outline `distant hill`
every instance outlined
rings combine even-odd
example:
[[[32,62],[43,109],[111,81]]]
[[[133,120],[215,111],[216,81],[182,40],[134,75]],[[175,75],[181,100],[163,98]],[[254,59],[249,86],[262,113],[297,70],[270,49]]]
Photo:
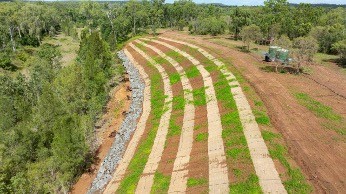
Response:
[[[333,4],[319,3],[317,4],[310,4],[314,7],[335,8],[340,7],[346,8],[346,4]],[[93,0],[101,3],[116,3],[123,4],[127,2],[129,2],[125,0],[121,1],[109,0],[103,0],[99,1],[99,0]],[[237,7],[234,5],[226,5],[222,3],[201,3],[199,4],[206,5],[214,5],[220,7]],[[290,3],[290,7],[291,6],[295,7],[299,5],[299,4],[294,3]],[[62,1],[83,1],[81,0],[59,0]],[[0,0],[0,2],[8,2],[13,0]],[[38,1],[36,0],[23,0],[26,1]],[[257,6],[249,6],[250,7],[259,7]],[[168,3],[166,4],[170,4],[172,3]],[[245,7],[249,7],[247,6],[245,6]]]
[[[314,7],[318,7],[333,8],[342,7],[346,8],[346,4],[325,4],[321,3],[319,4],[310,4]],[[299,5],[299,4],[290,3],[290,6],[294,6],[295,7]]]

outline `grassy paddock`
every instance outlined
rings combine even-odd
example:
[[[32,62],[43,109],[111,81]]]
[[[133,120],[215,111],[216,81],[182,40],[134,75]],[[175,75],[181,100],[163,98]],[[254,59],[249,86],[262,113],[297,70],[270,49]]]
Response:
[[[320,118],[322,118],[325,120],[321,125],[328,129],[333,130],[342,135],[346,135],[346,128],[345,126],[346,122],[344,118],[339,114],[335,112],[334,112],[332,108],[321,103],[321,102],[317,101],[305,93],[295,93],[294,95],[298,102],[309,110],[315,115]]]

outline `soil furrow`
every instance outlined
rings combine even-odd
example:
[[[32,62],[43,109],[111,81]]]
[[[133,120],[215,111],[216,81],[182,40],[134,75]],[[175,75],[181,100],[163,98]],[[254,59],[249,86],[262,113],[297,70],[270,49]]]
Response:
[[[188,173],[187,167],[190,160],[190,154],[192,149],[194,124],[195,110],[194,105],[190,103],[186,103],[185,105],[182,132],[180,138],[179,146],[175,161],[169,188],[169,193],[182,193],[186,192],[187,181],[187,177]],[[184,92],[184,97],[187,102],[193,101],[193,97],[192,93],[187,91],[192,91],[192,87],[189,81],[183,68],[173,59],[165,54],[160,50],[153,46],[140,42],[145,46],[151,49],[162,57],[168,61],[173,65],[180,75],[183,86]],[[147,38],[143,40],[148,40]]]
[[[145,41],[146,43],[158,48],[168,56],[175,59],[183,68],[187,75],[194,90],[190,92],[193,94],[194,101],[189,103],[194,104],[195,108],[195,125],[193,135],[193,145],[190,156],[190,161],[187,167],[188,173],[188,182],[187,186],[186,193],[208,193],[208,171],[209,167],[208,154],[208,144],[206,140],[201,141],[197,140],[199,135],[208,133],[206,101],[204,87],[203,79],[199,71],[192,75],[189,72],[196,67],[188,60],[181,55],[162,45],[149,41]],[[164,161],[161,163],[171,163],[175,161]]]
[[[169,125],[169,121],[171,117],[173,96],[171,86],[170,88],[169,78],[165,70],[152,59],[141,50],[135,46],[131,43],[128,45],[131,47],[153,65],[160,73],[163,79],[164,85],[164,92],[166,97],[165,102],[165,111],[162,116],[160,120],[160,124],[155,138],[153,146],[141,177],[139,181],[136,189],[136,193],[150,193],[154,180],[154,174],[158,167],[159,162],[160,162],[166,139]]]
[[[207,58],[215,63],[215,65],[219,67],[220,71],[225,75],[231,87],[231,91],[234,97],[239,113],[240,119],[242,123],[245,135],[257,175],[259,179],[260,184],[264,193],[287,193],[282,183],[278,173],[272,160],[270,156],[266,145],[263,139],[257,123],[256,122],[250,106],[239,84],[236,80],[234,75],[226,68],[224,64],[213,56],[203,49],[192,44],[167,38],[162,38],[162,39],[174,42],[185,45],[198,50],[201,53]]]
[[[212,80],[209,73],[200,63],[200,62],[190,55],[183,51],[175,47],[163,42],[152,40],[154,42],[165,46],[182,55],[194,64],[202,75],[205,87],[206,96],[208,97],[207,104],[208,126],[208,145],[209,167],[209,192],[214,193],[228,193],[229,191],[228,171],[226,163],[226,159],[224,149],[222,137],[222,128],[220,115],[216,97],[214,88]]]

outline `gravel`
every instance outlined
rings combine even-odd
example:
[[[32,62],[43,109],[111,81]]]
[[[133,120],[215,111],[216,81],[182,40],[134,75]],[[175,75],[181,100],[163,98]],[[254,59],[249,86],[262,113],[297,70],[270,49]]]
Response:
[[[126,148],[125,146],[129,140],[137,125],[137,120],[140,116],[142,112],[143,95],[145,84],[140,75],[138,71],[134,66],[129,60],[123,51],[118,51],[118,57],[123,60],[123,65],[129,75],[132,92],[131,102],[130,109],[126,115],[124,120],[122,124],[116,134],[115,139],[107,155],[102,163],[100,168],[95,179],[94,179],[88,192],[88,194],[97,193],[103,190],[112,177],[113,172],[114,172],[117,165],[123,156]]]

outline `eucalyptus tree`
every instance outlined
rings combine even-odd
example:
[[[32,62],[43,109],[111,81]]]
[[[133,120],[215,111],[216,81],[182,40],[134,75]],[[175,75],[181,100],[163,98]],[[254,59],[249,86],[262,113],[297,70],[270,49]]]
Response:
[[[238,39],[241,31],[242,27],[250,24],[250,13],[245,10],[240,9],[242,8],[236,7],[231,13],[231,18],[232,20],[230,28],[230,31],[234,33],[235,40],[236,39]]]
[[[15,39],[17,27],[17,19],[14,14],[18,6],[17,4],[5,4],[5,7],[2,9],[0,11],[1,24],[2,32],[7,32],[2,34],[2,40],[5,41],[6,39],[6,34],[7,34],[9,38],[11,43],[11,47],[13,51],[16,51],[16,43]],[[4,41],[3,44],[4,45],[5,45]]]
[[[332,49],[333,49],[339,54],[341,62],[343,66],[346,66],[346,39],[343,40],[338,42],[337,42],[332,45]]]
[[[126,5],[126,12],[128,13],[132,20],[133,28],[133,32],[132,30],[133,35],[136,35],[136,25],[138,21],[137,21],[139,17],[139,14],[138,14],[141,9],[143,9],[143,7],[141,3],[139,1],[135,0],[130,0]]]
[[[246,26],[241,30],[240,35],[242,37],[242,41],[246,44],[248,52],[250,49],[250,44],[253,42],[258,41],[263,37],[260,28],[254,24],[248,26]]]
[[[295,62],[297,73],[300,73],[302,65],[306,63],[308,63],[312,62],[314,54],[318,51],[318,45],[317,40],[310,36],[308,37],[299,37],[293,40],[293,57]]]
[[[164,0],[151,0],[150,5],[149,14],[149,18],[152,32],[156,35],[156,30],[161,23],[163,18],[163,14]]]

